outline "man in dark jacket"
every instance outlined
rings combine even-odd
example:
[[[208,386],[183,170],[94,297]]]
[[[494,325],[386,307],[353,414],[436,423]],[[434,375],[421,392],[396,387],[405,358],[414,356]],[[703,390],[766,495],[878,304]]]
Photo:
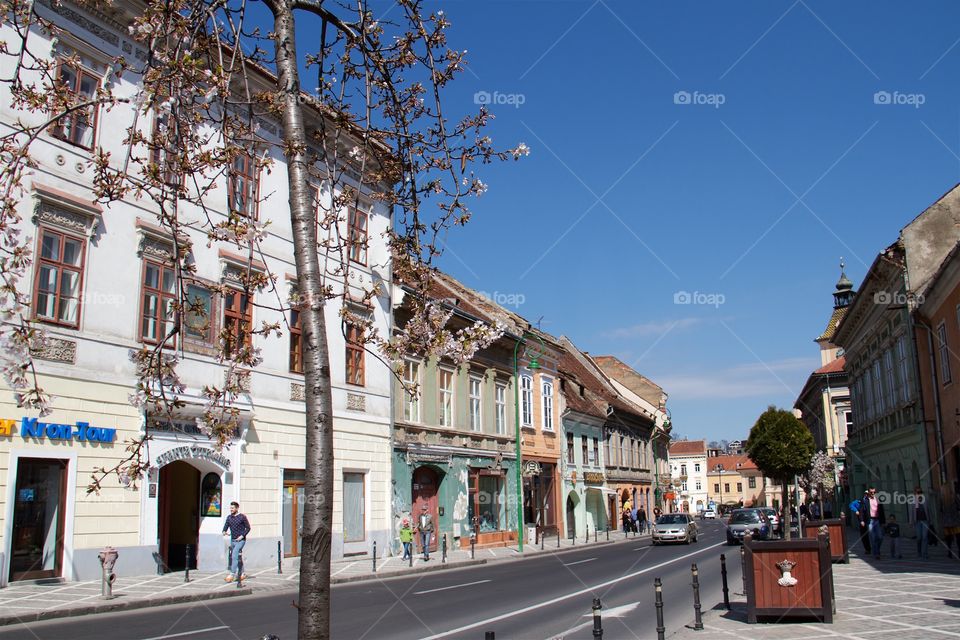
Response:
[[[230,514],[227,518],[222,531],[225,536],[229,536],[230,540],[231,565],[230,569],[231,573],[225,578],[225,582],[231,582],[235,579],[239,581],[246,577],[240,574],[240,556],[251,528],[249,521],[245,515],[239,512],[239,504],[235,501],[230,503]]]
[[[886,521],[883,505],[877,497],[876,492],[876,488],[871,486],[864,495],[861,501],[861,507],[860,512],[861,522],[867,527],[874,558],[879,559],[883,535],[883,528]]]
[[[858,527],[860,541],[863,545],[865,554],[871,554],[871,549],[870,542],[867,528],[861,516],[862,503],[862,499],[855,499],[849,504],[850,514],[850,520],[854,525]]]

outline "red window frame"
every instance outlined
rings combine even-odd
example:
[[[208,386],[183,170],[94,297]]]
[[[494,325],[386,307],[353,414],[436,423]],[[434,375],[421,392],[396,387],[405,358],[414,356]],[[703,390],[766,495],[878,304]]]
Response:
[[[86,249],[86,239],[58,230],[41,226],[38,233],[36,254],[36,266],[34,274],[33,299],[33,319],[51,324],[73,328],[79,328],[82,311]],[[69,271],[78,274],[79,284],[77,295],[77,304],[76,321],[72,322],[60,320],[60,311],[62,300],[60,285],[64,271]],[[40,275],[43,267],[47,267],[57,270],[56,289],[48,294],[54,296],[54,307],[52,317],[40,315],[37,303],[39,297],[41,280]],[[80,257],[79,266],[63,262],[64,248],[67,239],[75,241],[80,245]],[[58,241],[58,260],[43,257],[42,250],[44,236],[56,237]]]
[[[368,234],[369,214],[355,206],[348,209],[348,253],[350,261],[363,265],[367,265],[367,252]]]
[[[139,316],[139,335],[142,342],[149,344],[159,344],[167,334],[160,334],[160,328],[166,323],[163,312],[168,302],[175,304],[177,299],[176,292],[171,293],[164,290],[163,285],[166,275],[170,274],[174,279],[174,285],[176,286],[174,270],[170,265],[154,260],[143,260]],[[159,270],[158,285],[155,289],[147,284],[147,273],[150,266]],[[155,338],[144,334],[144,321],[151,318],[158,330],[158,334]],[[148,295],[157,296],[158,302],[153,316],[147,316],[146,301]],[[166,344],[172,347],[176,347],[176,335]]]
[[[300,310],[296,308],[291,308],[290,313],[289,327],[290,331],[289,356],[289,368],[290,372],[304,374],[303,359],[303,340],[301,328]]]
[[[351,323],[347,323],[346,328],[346,340],[345,359],[346,383],[358,386],[365,386],[365,353],[362,327]]]
[[[223,329],[225,338],[224,352],[229,355],[235,354],[237,349],[236,343],[242,340],[243,344],[249,348],[252,344],[252,336],[250,332],[253,321],[253,306],[244,292],[237,289],[230,289],[223,295]]]
[[[85,110],[77,110],[59,119],[53,128],[52,133],[55,137],[68,143],[86,150],[92,150],[96,138],[98,119],[98,107],[94,105]],[[80,91],[85,78],[92,80],[95,86],[99,85],[100,80],[99,76],[83,68],[65,61],[60,61],[57,71],[57,82],[68,84],[67,91],[74,96],[84,95],[89,98],[94,98],[97,93],[85,94]],[[89,124],[91,130],[90,145],[84,144],[79,133],[81,129],[77,126],[84,123]],[[70,69],[74,75],[72,84],[64,80],[64,69]]]
[[[259,175],[254,158],[248,154],[237,155],[232,164],[229,173],[228,206],[229,210],[252,220],[257,219],[258,213],[259,181]],[[246,200],[246,210],[241,210],[236,207],[236,193],[241,193]]]

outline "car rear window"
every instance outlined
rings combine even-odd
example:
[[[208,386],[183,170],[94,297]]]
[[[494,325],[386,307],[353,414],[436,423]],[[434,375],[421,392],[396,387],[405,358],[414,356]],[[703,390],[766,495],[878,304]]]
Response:
[[[753,523],[760,521],[759,514],[755,512],[735,512],[731,518],[731,523]]]

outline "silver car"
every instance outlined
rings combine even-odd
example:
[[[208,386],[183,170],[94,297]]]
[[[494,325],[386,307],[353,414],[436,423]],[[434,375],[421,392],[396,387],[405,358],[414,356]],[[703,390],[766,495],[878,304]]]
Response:
[[[693,519],[687,514],[681,513],[663,514],[656,522],[652,531],[652,544],[656,545],[667,542],[680,542],[687,544],[697,541],[698,533],[698,528]]]

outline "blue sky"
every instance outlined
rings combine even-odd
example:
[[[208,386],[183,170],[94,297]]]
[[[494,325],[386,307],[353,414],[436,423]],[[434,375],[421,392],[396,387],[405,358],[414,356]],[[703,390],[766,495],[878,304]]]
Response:
[[[521,162],[479,168],[490,190],[475,203],[472,223],[451,233],[441,266],[470,286],[494,295],[551,333],[567,335],[586,352],[615,355],[666,388],[677,434],[714,439],[743,437],[767,404],[790,407],[810,371],[820,365],[815,339],[829,318],[841,255],[857,286],[876,253],[895,239],[899,229],[958,181],[960,158],[960,3],[857,2],[760,0],[751,2],[489,1],[427,3],[428,8],[443,7],[453,24],[449,34],[452,47],[469,50],[470,69],[447,92],[448,114],[476,109],[475,100],[490,99],[496,119],[489,132],[502,148],[524,141],[533,152]],[[675,304],[677,292],[699,292],[698,304]]]

